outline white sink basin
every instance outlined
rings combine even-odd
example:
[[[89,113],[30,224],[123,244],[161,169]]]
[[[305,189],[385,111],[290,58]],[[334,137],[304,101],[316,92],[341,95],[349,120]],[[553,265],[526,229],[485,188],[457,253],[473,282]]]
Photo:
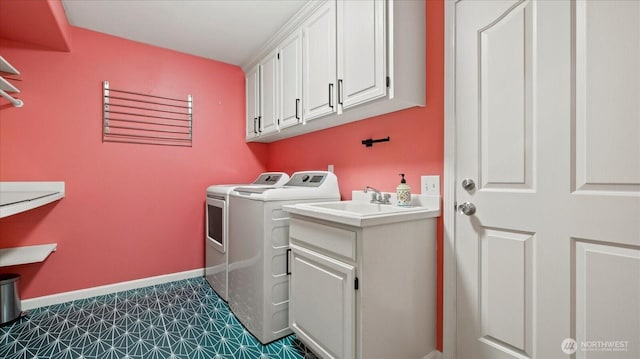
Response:
[[[349,225],[361,227],[407,221],[432,217],[436,217],[440,215],[439,209],[431,209],[427,207],[418,206],[410,207],[399,207],[394,205],[384,204],[375,204],[364,201],[343,201],[339,202],[304,203],[283,206],[284,210],[296,215],[314,218]]]
[[[421,207],[400,207],[387,204],[378,204],[356,201],[342,201],[340,202],[316,203],[308,204],[308,206],[322,208],[332,210],[350,212],[362,216],[373,215],[387,213],[401,213],[409,211],[414,211],[424,209]]]

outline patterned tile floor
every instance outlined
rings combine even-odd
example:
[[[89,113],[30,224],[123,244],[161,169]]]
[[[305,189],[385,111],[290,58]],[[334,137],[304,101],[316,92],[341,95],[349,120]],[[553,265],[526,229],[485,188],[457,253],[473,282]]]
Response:
[[[90,298],[32,310],[27,317],[0,329],[0,358],[40,358],[87,358],[121,358],[130,359],[181,358],[190,359],[235,358],[244,359],[255,358],[316,359],[315,355],[291,335],[267,345],[260,344],[242,325],[230,311],[226,303],[219,298],[202,277],[175,282],[102,296]]]

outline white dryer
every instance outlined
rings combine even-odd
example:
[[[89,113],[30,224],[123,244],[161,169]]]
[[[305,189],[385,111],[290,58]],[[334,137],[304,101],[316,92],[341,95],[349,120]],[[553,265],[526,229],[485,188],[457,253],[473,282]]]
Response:
[[[280,187],[286,183],[289,179],[288,174],[281,172],[266,172],[259,175],[257,179],[251,184],[237,184],[215,185],[209,186],[206,191],[206,214],[205,219],[206,223],[205,236],[205,276],[210,285],[221,298],[226,301],[228,300],[228,253],[229,193],[235,188],[240,186],[256,188],[261,187]]]
[[[262,188],[238,187],[230,193],[229,248],[229,306],[245,327],[263,344],[273,341],[292,333],[288,324],[288,309],[289,281],[287,270],[289,239],[289,214],[281,209],[286,204],[309,202],[336,201],[340,200],[340,195],[337,178],[333,173],[322,171],[295,172],[289,181],[281,188]]]

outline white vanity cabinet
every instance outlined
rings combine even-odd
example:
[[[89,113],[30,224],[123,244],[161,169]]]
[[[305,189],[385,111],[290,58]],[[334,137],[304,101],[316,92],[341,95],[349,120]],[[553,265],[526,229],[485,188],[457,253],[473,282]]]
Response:
[[[422,358],[435,349],[436,255],[435,251],[436,219],[430,218],[362,227],[356,227],[310,217],[292,212],[290,224],[290,284],[289,323],[298,338],[323,358],[363,359],[390,358]]]

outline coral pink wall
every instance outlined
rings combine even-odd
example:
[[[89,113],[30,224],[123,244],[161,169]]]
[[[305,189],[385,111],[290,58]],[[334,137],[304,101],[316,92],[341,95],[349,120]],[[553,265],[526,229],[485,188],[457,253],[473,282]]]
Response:
[[[407,181],[415,193],[420,192],[420,175],[443,175],[444,143],[444,1],[426,1],[426,84],[426,107],[410,109],[277,142],[270,145],[268,169],[292,172],[301,170],[326,169],[328,164],[334,164],[343,199],[350,199],[352,190],[358,190],[367,185],[386,191],[394,191],[399,182],[398,173],[405,173]],[[443,242],[442,217],[438,222],[437,249],[437,266],[438,270],[437,287],[437,337],[438,349],[442,350],[442,300],[443,288],[442,284]],[[391,142],[377,144],[369,148],[363,146],[360,140],[368,138],[380,138],[390,136]]]
[[[27,44],[34,45],[51,50],[64,51],[70,51],[69,26],[62,3],[58,0],[20,1],[22,0],[0,0],[0,36],[4,39],[9,39]]]
[[[15,108],[0,98],[0,181],[66,181],[66,197],[60,201],[31,211],[0,219],[0,248],[58,242],[58,250],[42,263],[0,268],[4,272],[20,272],[23,299],[203,267],[204,200],[206,187],[212,183],[249,182],[267,166],[268,145],[256,144],[246,145],[244,139],[244,72],[238,67],[71,27],[69,31],[73,46],[70,53],[41,50],[4,39],[0,43],[0,54],[21,71],[20,94],[16,96],[26,102],[23,108]],[[194,100],[193,148],[113,143],[102,143],[102,80],[109,80],[112,87],[145,93],[183,97],[192,93]]]
[[[244,143],[244,73],[237,67],[59,24],[52,25],[59,36],[35,49],[30,38],[41,38],[43,20],[33,16],[19,16],[21,28],[33,29],[32,34],[21,32],[20,42],[7,41],[6,28],[0,24],[0,53],[22,72],[21,95],[26,105],[18,110],[0,98],[0,181],[66,181],[66,197],[57,203],[0,220],[0,247],[7,247],[57,242],[58,250],[42,263],[0,268],[2,272],[22,273],[22,297],[28,298],[203,267],[204,190],[208,184],[251,181],[257,173],[266,169],[292,172],[309,169],[323,169],[334,163],[344,199],[349,199],[353,190],[368,185],[387,191],[394,191],[399,179],[397,173],[404,172],[414,191],[419,192],[420,174],[443,174],[444,36],[444,2],[426,1],[427,28],[426,107],[411,109],[266,145]],[[148,93],[183,96],[190,92],[194,97],[194,146],[189,148],[109,143],[101,143],[101,82],[108,79],[112,86]],[[442,219],[438,223],[437,337],[438,349],[442,349]],[[392,141],[366,148],[360,144],[361,139],[390,136]],[[43,47],[60,49],[59,38],[71,44],[71,53],[45,51]],[[60,6],[48,0],[52,12],[43,18],[55,17]],[[29,3],[0,1],[2,10],[6,4]]]

